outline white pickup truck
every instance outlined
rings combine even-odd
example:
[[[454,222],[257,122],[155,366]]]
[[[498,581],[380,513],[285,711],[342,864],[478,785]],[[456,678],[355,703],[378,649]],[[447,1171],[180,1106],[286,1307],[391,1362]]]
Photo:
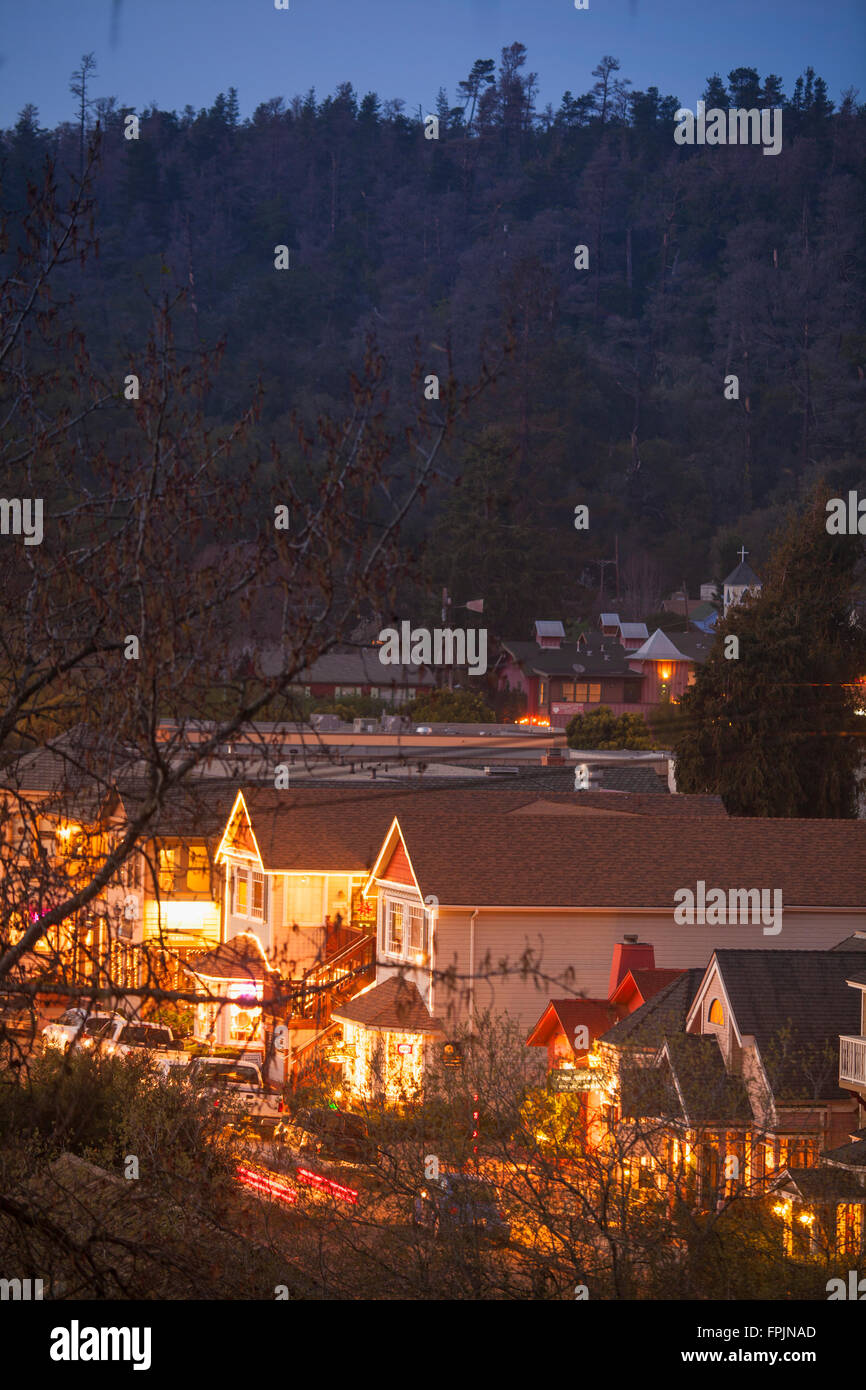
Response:
[[[140,1057],[145,1056],[156,1064],[158,1070],[167,1075],[171,1067],[188,1066],[190,1058],[182,1049],[178,1048],[172,1031],[169,1027],[151,1022],[131,1021],[121,1016],[95,1015],[85,1021],[83,1028],[73,1043],[74,1050],[95,1051],[107,1056]]]
[[[216,1110],[237,1108],[258,1130],[269,1130],[276,1124],[283,1107],[281,1096],[265,1090],[260,1069],[257,1064],[243,1058],[197,1057],[190,1064],[188,1079],[195,1090],[205,1098],[206,1104]]]
[[[46,1025],[42,1031],[42,1045],[43,1051],[53,1048],[64,1052],[83,1038],[88,1027],[95,1031],[116,1023],[123,1025],[128,1021],[117,1013],[89,1013],[85,1008],[76,1006],[68,1009],[57,1019]]]

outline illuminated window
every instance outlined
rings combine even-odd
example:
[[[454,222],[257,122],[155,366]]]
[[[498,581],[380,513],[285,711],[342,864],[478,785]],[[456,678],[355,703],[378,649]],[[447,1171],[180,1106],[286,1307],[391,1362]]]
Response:
[[[172,849],[159,849],[158,854],[158,866],[159,888],[162,893],[171,893],[174,888],[174,879],[176,859],[176,851]]]
[[[546,704],[546,682],[541,679],[539,686],[539,706],[542,707]]]
[[[257,871],[251,871],[251,893],[250,916],[255,919],[262,920],[264,915],[264,874]]]
[[[248,898],[248,886],[247,871],[243,869],[235,868],[235,883],[236,889],[234,910],[236,915],[247,916]]]
[[[428,949],[427,940],[427,914],[422,908],[413,905],[409,907],[408,938],[408,947],[411,952],[425,953]]]
[[[188,863],[186,879],[188,891],[202,893],[210,892],[210,870],[208,854],[206,846],[190,846],[188,852]]]
[[[724,1014],[723,1007],[719,999],[715,998],[710,1005],[708,1016],[708,1021],[713,1024],[724,1025]]]
[[[402,951],[403,937],[404,904],[398,901],[388,900],[387,907],[386,950],[392,953],[398,953]]]
[[[844,1203],[837,1207],[836,1243],[838,1254],[860,1257],[863,1239],[863,1219],[864,1209],[863,1204],[853,1203]]]
[[[577,703],[599,703],[601,696],[601,687],[600,683],[584,683],[575,683],[574,689],[573,700]]]

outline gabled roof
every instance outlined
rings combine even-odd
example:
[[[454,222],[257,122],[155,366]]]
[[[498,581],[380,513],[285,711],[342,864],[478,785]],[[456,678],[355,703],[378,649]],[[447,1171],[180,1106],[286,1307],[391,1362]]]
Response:
[[[862,951],[866,952],[866,931],[855,932],[831,948],[834,952],[843,951]]]
[[[563,623],[558,620],[536,620],[534,625],[537,638],[565,638],[565,629]]]
[[[649,636],[647,627],[644,622],[625,622],[620,624],[620,635],[622,639],[635,639],[640,638],[645,639]]]
[[[803,1072],[808,1070],[810,1099],[835,1099],[847,1093],[838,1089],[838,1035],[858,1032],[860,1017],[860,998],[846,985],[852,971],[862,966],[863,954],[816,950],[721,950],[713,952],[740,1036],[754,1035],[764,1069],[778,1103],[803,1097]]]
[[[191,959],[189,967],[197,976],[209,979],[246,980],[262,981],[268,977],[270,967],[258,937],[253,933],[241,933],[212,950]]]
[[[854,1168],[862,1173],[866,1178],[866,1139],[859,1139],[833,1149],[823,1151],[820,1156],[821,1162],[830,1165]],[[864,1200],[866,1200],[866,1190],[864,1190]]]
[[[441,1024],[430,1015],[415,983],[398,975],[393,975],[383,982],[366,990],[349,1001],[332,1009],[331,1018],[338,1022],[346,1022],[374,1030],[407,1033],[440,1034],[444,1032]]]
[[[584,674],[625,675],[639,680],[639,674],[628,669],[628,661],[632,654],[611,636],[596,642],[589,642],[585,650],[577,641],[565,641],[557,648],[545,648],[532,641],[502,641],[501,646],[516,662],[535,674],[546,676],[561,675],[567,677]]]
[[[861,911],[866,900],[866,821],[628,815],[509,815],[477,809],[433,792],[394,808],[422,895],[435,894],[443,905],[493,907],[655,907],[672,912],[680,887],[702,880],[710,884],[774,884],[790,907],[849,907]],[[641,864],[639,875],[622,871],[628,864]],[[582,803],[586,793],[573,794]]]
[[[604,1000],[567,998],[551,1000],[527,1038],[527,1046],[545,1046],[555,1032],[563,1032],[573,1049],[575,1029],[584,1024],[588,1030],[590,1042],[602,1034],[617,1020],[619,1011]]]
[[[617,626],[620,622],[619,614],[614,612],[602,612],[599,616],[599,622],[605,626]]]
[[[601,1039],[603,1043],[618,1047],[660,1048],[667,1036],[683,1032],[688,1011],[695,993],[705,972],[699,968],[686,969],[638,1009],[615,1024]]]
[[[723,582],[725,586],[736,587],[744,587],[761,586],[761,581],[748,564],[742,560],[730,573]]]
[[[866,1198],[866,1191],[855,1176],[837,1168],[805,1168],[791,1167],[782,1171],[770,1186],[772,1190],[783,1191],[804,1201],[838,1203],[863,1202]]]
[[[328,684],[332,683],[364,685],[370,684],[381,687],[406,684],[432,686],[436,684],[436,678],[429,668],[411,664],[384,665],[380,658],[380,646],[359,648],[355,650],[330,652],[320,657],[297,678],[299,682],[305,684]]]
[[[690,1126],[709,1124],[744,1124],[752,1120],[752,1111],[742,1079],[727,1073],[722,1053],[715,1036],[680,1032],[667,1035],[660,1051],[659,1065],[668,1064],[684,1121]]]
[[[629,660],[680,661],[693,659],[677,648],[670,639],[661,629],[657,628],[647,641],[638,649],[628,654]]]
[[[153,815],[144,833],[146,837],[219,839],[235,799],[237,787],[234,779],[196,778],[173,788],[166,796],[164,803]],[[119,804],[129,821],[138,814],[148,795],[148,784],[142,779],[126,779],[118,787]]]
[[[678,969],[655,968],[637,968],[627,970],[610,997],[611,1003],[623,1003],[636,992],[641,996],[643,1003],[647,1002],[679,976],[683,972]]]

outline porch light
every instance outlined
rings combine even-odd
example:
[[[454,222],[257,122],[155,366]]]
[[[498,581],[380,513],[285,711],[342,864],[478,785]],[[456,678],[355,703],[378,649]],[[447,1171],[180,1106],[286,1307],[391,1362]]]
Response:
[[[788,1209],[784,1203],[776,1203],[772,1209],[774,1213],[779,1216],[785,1216]]]
[[[807,1212],[800,1215],[798,1219],[805,1226],[813,1226],[815,1219],[814,1214]]]
[[[667,681],[670,679],[671,671],[669,667],[661,667],[661,678],[663,681]]]

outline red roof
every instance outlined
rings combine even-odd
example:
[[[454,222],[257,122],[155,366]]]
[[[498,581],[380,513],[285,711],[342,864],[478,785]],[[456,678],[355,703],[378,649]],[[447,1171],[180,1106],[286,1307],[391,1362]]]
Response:
[[[683,972],[677,969],[662,968],[628,970],[611,996],[611,1002],[621,1005],[630,1005],[633,1009],[645,1003]]]
[[[583,1024],[588,1030],[590,1043],[607,1031],[621,1016],[621,1011],[604,1000],[567,998],[551,1000],[526,1041],[529,1046],[545,1046],[555,1034],[563,1033],[574,1051],[573,1041],[576,1028]]]

